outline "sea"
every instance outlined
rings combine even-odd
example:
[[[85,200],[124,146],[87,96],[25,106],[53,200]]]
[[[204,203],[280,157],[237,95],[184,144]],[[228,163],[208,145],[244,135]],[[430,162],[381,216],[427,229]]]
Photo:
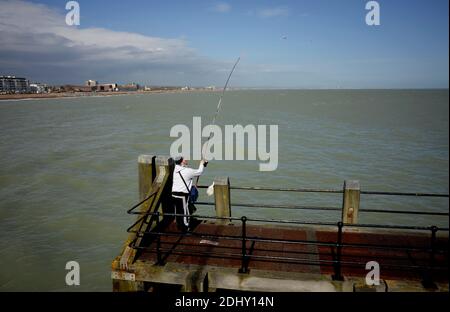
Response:
[[[202,127],[212,123],[221,92],[184,92],[161,94],[136,94],[109,96],[0,101],[0,291],[112,291],[111,262],[120,252],[127,235],[126,230],[136,219],[125,211],[138,202],[138,155],[168,155],[177,137],[171,136],[171,129],[178,124],[193,129],[193,117],[201,117]],[[231,186],[282,188],[307,188],[341,190],[345,180],[359,180],[362,191],[449,194],[449,94],[447,90],[231,90],[226,92],[215,123],[222,128],[228,125],[278,126],[277,170],[259,171],[260,160],[211,160],[199,182],[203,185],[210,185],[215,177],[229,176]],[[313,207],[342,208],[342,194],[231,190],[232,216],[275,220],[295,220],[309,222],[338,222],[341,216],[339,211],[318,210]],[[362,195],[359,223],[370,224],[448,227],[448,215],[436,216],[363,211],[369,209],[395,211],[416,211],[449,213],[449,197],[433,197]],[[80,264],[80,286],[66,286],[66,263],[75,260]],[[233,204],[306,206],[313,209],[290,209],[237,206]],[[214,215],[214,206],[198,206],[197,214]],[[200,189],[200,202],[213,202],[204,189]],[[199,160],[190,160],[190,166],[196,167]]]

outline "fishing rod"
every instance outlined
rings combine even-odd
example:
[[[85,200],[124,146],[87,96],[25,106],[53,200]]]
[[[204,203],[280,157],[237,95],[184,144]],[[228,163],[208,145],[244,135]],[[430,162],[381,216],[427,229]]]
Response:
[[[226,81],[225,85],[223,89],[220,97],[218,103],[217,107],[216,112],[213,118],[212,125],[215,125],[218,114],[219,115],[221,107],[222,100],[224,96],[226,90],[231,77],[237,65],[240,60],[240,57],[238,57]],[[209,147],[209,143],[211,138],[212,133],[211,132],[207,140],[204,144],[201,154],[202,159],[204,159],[205,154],[204,151],[208,149],[206,148]]]
[[[229,74],[224,87],[220,96],[216,110],[216,111],[213,118],[212,125],[215,125],[216,121],[217,118],[220,112],[221,108],[222,101],[226,90],[232,75],[236,67],[240,60],[240,57],[238,57],[230,73]],[[207,140],[204,144],[201,153],[201,158],[205,160],[205,152],[209,146],[210,139],[211,139],[212,134],[211,132]],[[196,180],[195,186],[196,184],[197,186],[199,179],[199,175]]]

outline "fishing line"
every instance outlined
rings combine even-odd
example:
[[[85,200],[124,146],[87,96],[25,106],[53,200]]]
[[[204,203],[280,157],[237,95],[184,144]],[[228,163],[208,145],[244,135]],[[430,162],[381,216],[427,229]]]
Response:
[[[236,67],[240,60],[240,57],[238,57],[227,79],[221,95],[218,102],[217,108],[215,114],[213,118],[212,125],[215,125],[216,121],[217,118],[220,112],[222,101],[223,98],[229,82],[232,75]],[[212,135],[212,132],[211,132],[206,142],[204,143],[203,148],[201,154],[201,158],[204,159],[205,154],[205,150],[209,147],[209,143]]]
[[[212,121],[212,125],[215,125],[216,121],[221,109],[222,100],[223,98],[229,82],[234,71],[236,67],[240,60],[240,57],[238,57],[230,73],[229,74],[224,87],[220,96],[216,110]],[[203,145],[203,147],[201,153],[201,158],[205,160],[205,152],[209,146],[209,143],[212,135],[212,131],[207,140]],[[212,187],[213,187],[214,183],[210,186],[209,190],[208,195],[210,195]],[[198,185],[198,182],[200,177],[198,176],[196,180],[195,185]]]

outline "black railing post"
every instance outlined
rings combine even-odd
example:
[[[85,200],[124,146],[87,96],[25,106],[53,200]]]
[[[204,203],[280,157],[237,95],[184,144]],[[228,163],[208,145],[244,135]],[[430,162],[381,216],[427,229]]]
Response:
[[[338,280],[342,282],[343,278],[341,274],[341,264],[342,244],[342,240],[343,222],[339,222],[337,223],[338,229],[338,233],[336,247],[336,253],[334,261],[334,271],[333,280]]]
[[[157,235],[156,239],[157,247],[156,245],[157,251],[157,264],[160,265],[162,264],[162,258],[160,248],[161,250],[161,236],[159,233],[161,229],[160,228],[160,214],[158,210],[156,213],[156,226],[155,228],[157,232],[156,235]]]
[[[248,273],[247,264],[247,259],[246,240],[246,225],[247,219],[244,215],[241,219],[242,223],[242,256],[241,269],[238,271],[241,273]]]
[[[434,226],[429,227],[431,231],[430,252],[430,256],[429,265],[427,269],[427,272],[425,272],[425,277],[423,283],[424,287],[428,288],[437,289],[436,285],[433,281],[433,276],[435,263],[436,243],[436,234],[438,230],[438,227]]]

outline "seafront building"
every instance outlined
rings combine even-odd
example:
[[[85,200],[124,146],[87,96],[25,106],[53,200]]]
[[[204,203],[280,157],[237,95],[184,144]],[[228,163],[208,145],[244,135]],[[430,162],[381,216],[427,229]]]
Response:
[[[29,92],[30,85],[28,80],[24,78],[13,76],[0,76],[0,93],[24,93]]]
[[[29,91],[32,93],[40,94],[44,93],[48,93],[49,89],[49,88],[47,84],[37,83],[30,83],[29,86]]]
[[[187,86],[182,87],[178,86],[143,86],[133,82],[124,84],[112,83],[100,83],[96,80],[89,79],[85,81],[83,85],[74,85],[70,84],[60,85],[54,85],[50,86],[46,84],[34,82],[30,83],[27,79],[14,76],[0,76],[0,94],[13,94],[32,93],[36,94],[49,93],[62,93],[67,92],[71,93],[80,92],[85,93],[108,92],[114,92],[118,91],[125,92],[152,91],[152,90],[159,91],[179,90],[183,91],[194,90],[216,90],[215,86],[201,87],[198,88]]]
[[[106,84],[99,84],[97,85],[95,90],[98,91],[106,91],[110,92],[114,91],[118,91],[118,85],[115,83],[108,83]]]
[[[85,82],[85,86],[92,87],[96,87],[98,85],[98,81],[92,80],[88,80]]]

